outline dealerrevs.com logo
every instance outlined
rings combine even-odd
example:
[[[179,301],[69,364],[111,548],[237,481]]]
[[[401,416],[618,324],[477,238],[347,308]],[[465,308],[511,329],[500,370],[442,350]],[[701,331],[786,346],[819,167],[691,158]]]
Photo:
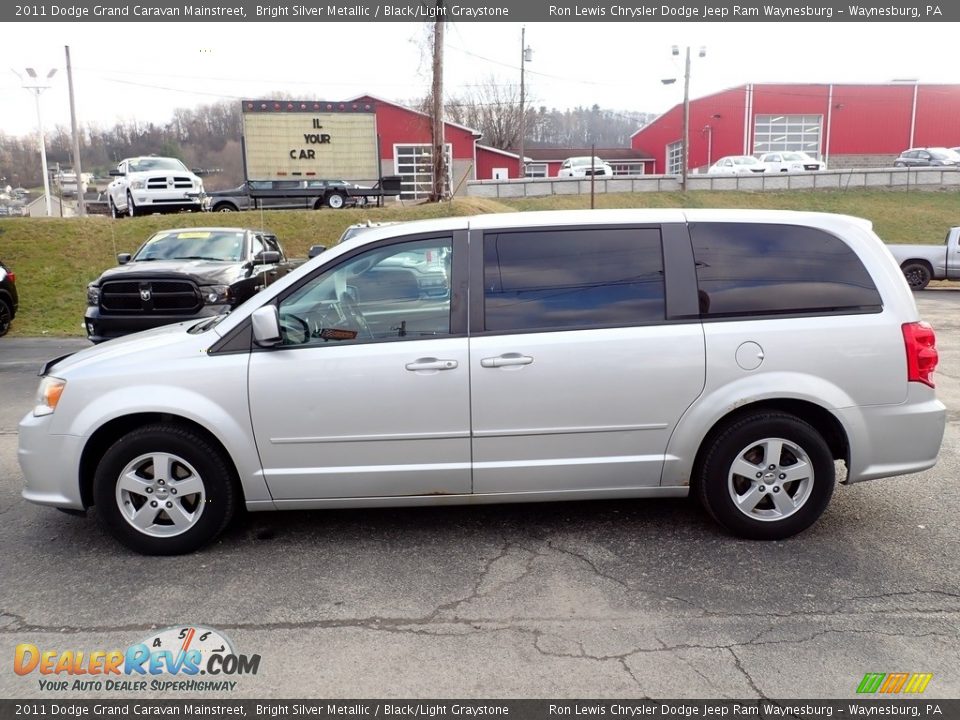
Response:
[[[22,643],[16,646],[14,654],[14,672],[21,676],[38,675],[39,689],[43,691],[116,691],[127,692],[146,691],[233,691],[238,683],[231,677],[257,674],[261,658],[259,654],[238,654],[227,637],[215,629],[198,626],[174,626],[159,631],[123,650],[68,650],[42,649],[32,643]]]
[[[914,673],[898,672],[896,673],[867,673],[861,681],[856,690],[857,694],[873,694],[877,693],[890,694],[922,694],[933,677],[933,673]]]

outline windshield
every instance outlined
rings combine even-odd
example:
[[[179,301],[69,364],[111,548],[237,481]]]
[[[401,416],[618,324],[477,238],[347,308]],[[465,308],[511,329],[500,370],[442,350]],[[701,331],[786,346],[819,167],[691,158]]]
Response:
[[[133,159],[128,162],[128,167],[130,172],[139,172],[157,170],[173,170],[189,172],[188,168],[180,161],[173,158],[151,157]]]
[[[930,152],[933,157],[939,160],[948,160],[953,161],[960,160],[960,155],[949,149],[945,148],[931,148]]]
[[[734,163],[740,165],[745,165],[756,164],[760,162],[755,158],[751,156],[740,156],[732,158]]]
[[[141,247],[133,258],[133,261],[145,261],[190,259],[237,262],[244,258],[244,231],[228,230],[187,230],[183,231],[164,231],[153,236]]]
[[[783,159],[789,161],[804,161],[808,159],[804,154],[796,152],[784,152],[783,155]]]
[[[570,159],[570,164],[573,166],[577,166],[602,165],[604,161],[597,157],[592,157],[587,156],[585,157],[575,157]]]

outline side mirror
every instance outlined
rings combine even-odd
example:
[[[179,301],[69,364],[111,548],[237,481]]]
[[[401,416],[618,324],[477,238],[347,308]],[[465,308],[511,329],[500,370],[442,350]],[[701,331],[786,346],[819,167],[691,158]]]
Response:
[[[123,175],[125,174],[118,170],[114,169],[109,171],[109,176],[116,177],[120,177],[125,176]]]
[[[131,253],[120,253],[116,256],[119,265],[124,265],[131,261]]]
[[[309,248],[308,253],[308,259],[311,259],[317,256],[326,250],[326,247],[321,245],[314,245]]]
[[[276,251],[264,250],[254,256],[253,261],[255,265],[263,265],[280,263],[281,257],[280,253]]]
[[[280,332],[279,318],[278,311],[275,305],[269,304],[256,309],[251,315],[251,319],[254,343],[261,347],[272,347],[282,343],[282,338]]]

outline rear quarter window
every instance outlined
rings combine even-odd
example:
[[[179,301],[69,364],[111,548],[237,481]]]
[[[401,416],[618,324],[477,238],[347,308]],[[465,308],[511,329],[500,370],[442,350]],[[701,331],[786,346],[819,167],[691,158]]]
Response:
[[[690,227],[697,272],[701,315],[708,318],[800,314],[844,314],[882,311],[882,300],[871,277],[854,251],[840,238],[821,230],[804,226],[752,223],[693,223]]]

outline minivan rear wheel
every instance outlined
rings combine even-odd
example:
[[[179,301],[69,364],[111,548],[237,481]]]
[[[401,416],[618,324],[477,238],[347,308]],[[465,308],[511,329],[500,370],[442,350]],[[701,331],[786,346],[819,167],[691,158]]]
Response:
[[[118,439],[105,453],[94,475],[94,497],[100,522],[117,540],[137,552],[149,555],[174,555],[192,552],[211,541],[226,527],[234,512],[239,499],[228,464],[221,451],[199,432],[178,425],[155,424],[139,428]]]
[[[704,452],[695,480],[698,496],[709,513],[723,526],[738,536],[750,539],[773,540],[788,538],[810,527],[824,511],[832,495],[835,483],[834,461],[828,445],[817,430],[801,419],[786,413],[767,412],[753,414],[731,422],[716,435]]]

